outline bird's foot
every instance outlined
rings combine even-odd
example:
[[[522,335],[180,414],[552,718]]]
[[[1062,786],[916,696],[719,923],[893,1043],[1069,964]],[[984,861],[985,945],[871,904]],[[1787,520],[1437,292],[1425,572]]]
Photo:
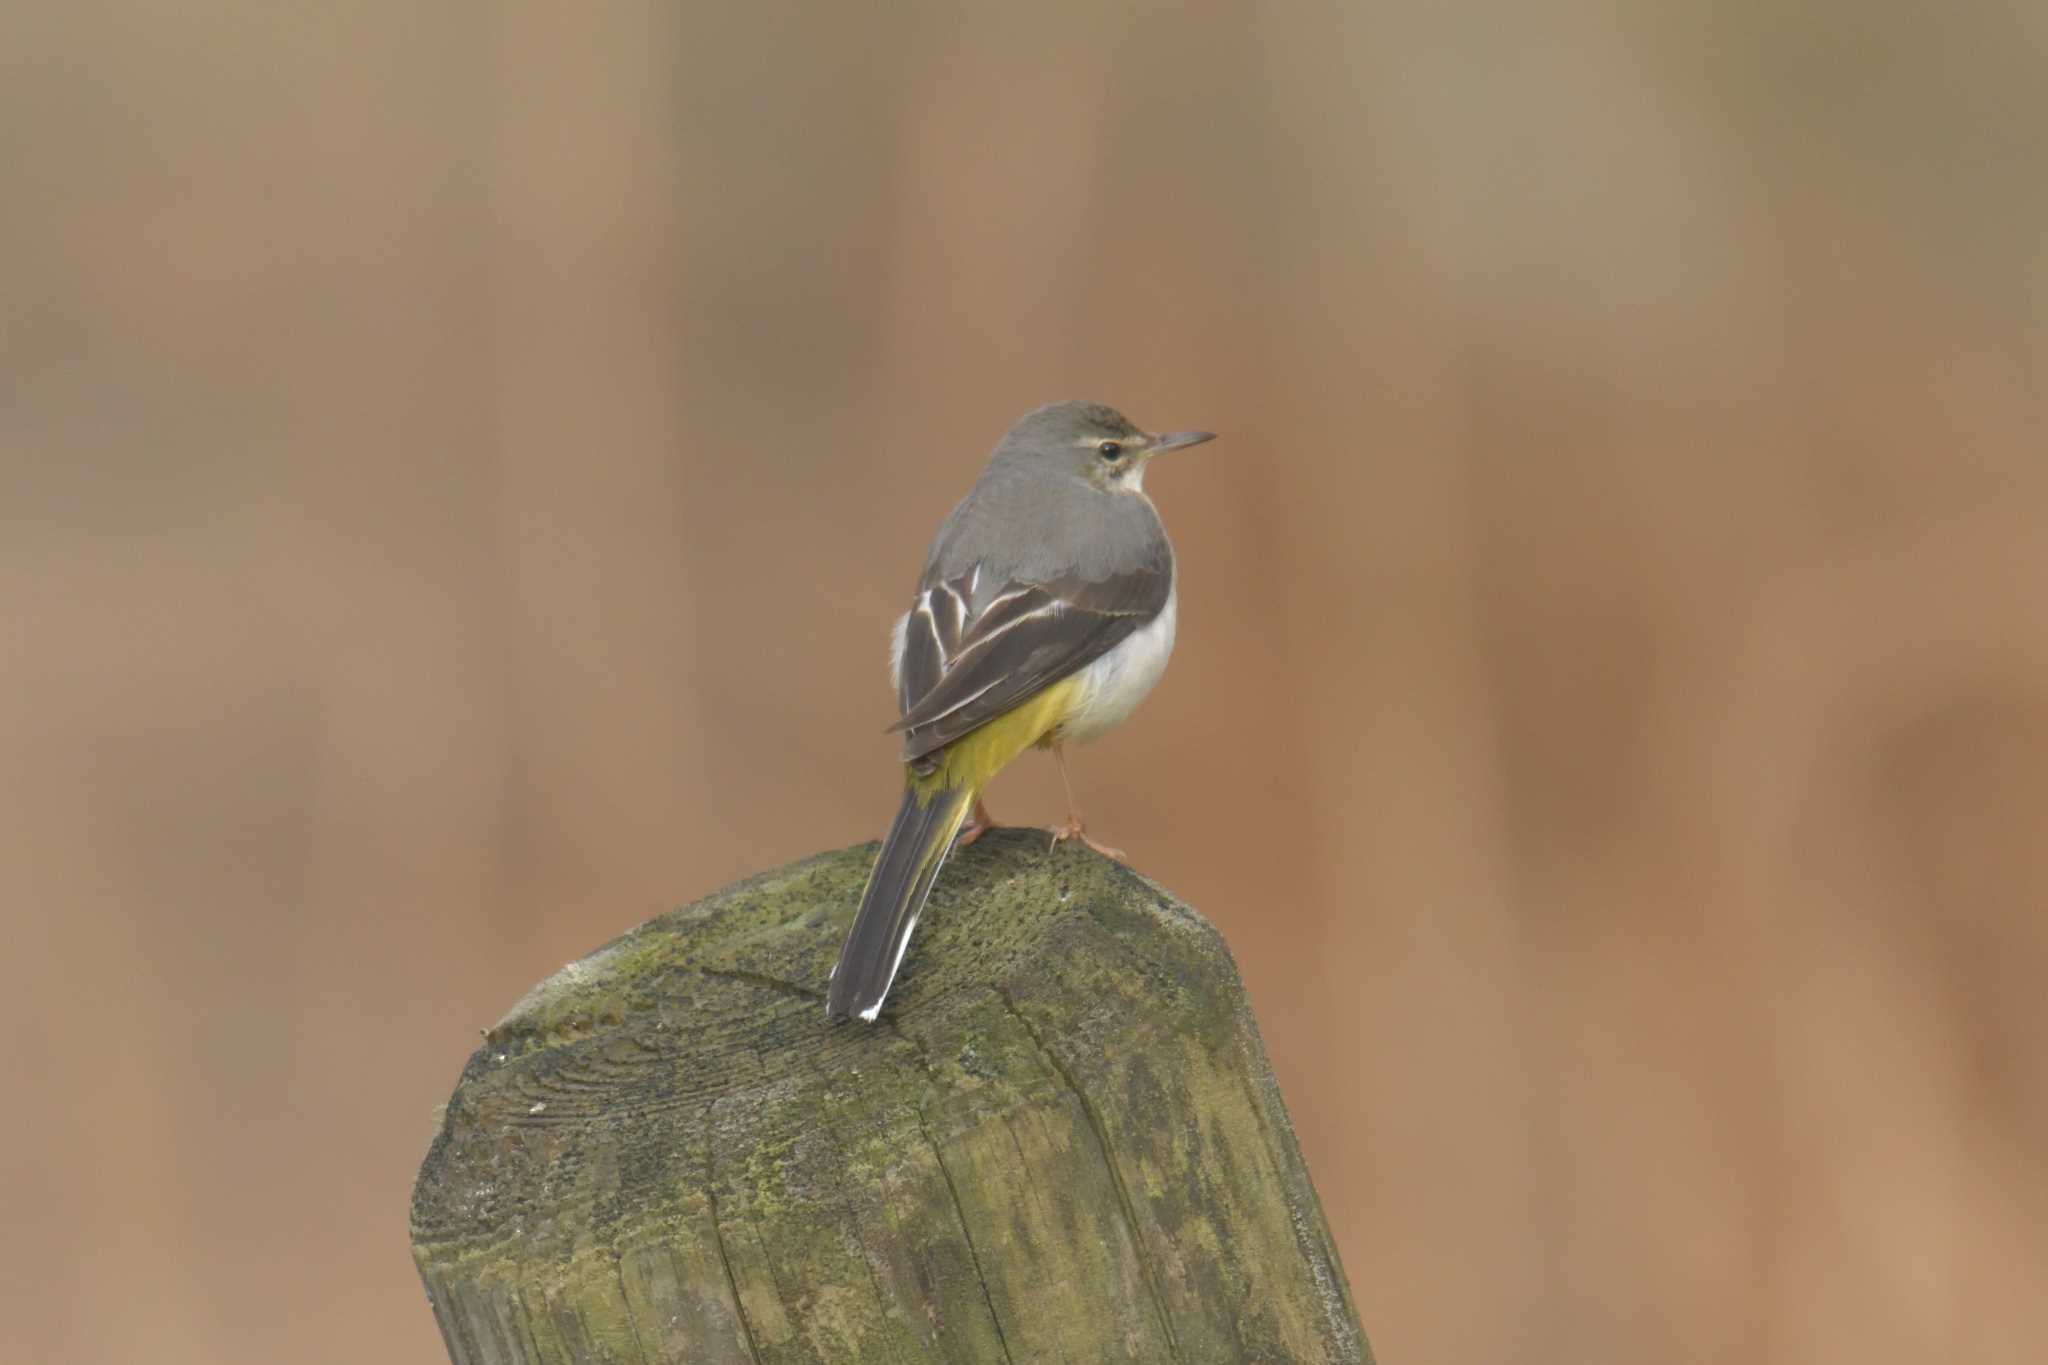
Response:
[[[1076,839],[1096,853],[1120,863],[1128,862],[1128,858],[1122,850],[1101,843],[1088,836],[1079,815],[1070,813],[1065,822],[1050,831],[1052,837],[1048,852],[1067,839]]]
[[[970,845],[984,833],[997,827],[991,815],[981,800],[977,799],[968,818],[962,825],[956,837],[955,849],[964,848]]]

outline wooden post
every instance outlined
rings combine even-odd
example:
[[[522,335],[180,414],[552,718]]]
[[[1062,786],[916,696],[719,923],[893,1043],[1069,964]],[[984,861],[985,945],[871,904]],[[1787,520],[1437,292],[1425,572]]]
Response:
[[[535,987],[469,1060],[418,1179],[411,1216],[415,1256],[455,1365],[849,1362],[1370,1362],[1369,1349],[1227,948],[1209,924],[1150,881],[1070,844],[1050,853],[1041,832],[997,830],[951,859],[928,905],[882,1024],[826,1023],[821,991],[873,857],[873,845],[818,856],[752,879],[642,926]]]

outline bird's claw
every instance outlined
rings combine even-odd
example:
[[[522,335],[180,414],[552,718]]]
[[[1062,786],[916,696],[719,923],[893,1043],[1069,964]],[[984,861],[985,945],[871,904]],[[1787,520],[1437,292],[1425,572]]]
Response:
[[[1048,847],[1049,852],[1068,839],[1075,839],[1098,854],[1120,863],[1128,863],[1128,858],[1122,850],[1100,843],[1089,836],[1078,816],[1070,815],[1065,822],[1051,830],[1051,841]]]
[[[969,846],[990,829],[996,828],[995,822],[983,803],[978,798],[969,816],[956,835],[955,848],[960,849]]]

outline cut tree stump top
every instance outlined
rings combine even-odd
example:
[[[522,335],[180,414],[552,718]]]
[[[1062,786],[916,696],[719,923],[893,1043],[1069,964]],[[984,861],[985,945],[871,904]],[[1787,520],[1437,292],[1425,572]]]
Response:
[[[947,863],[880,1024],[827,1023],[821,992],[875,854],[872,845],[820,855],[746,881],[642,926],[534,987],[469,1060],[418,1179],[411,1213],[415,1255],[452,1358],[459,1365],[558,1362],[1367,1362],[1371,1356],[1227,948],[1206,921],[1147,879],[1069,844],[1051,853],[1037,831],[994,831]]]

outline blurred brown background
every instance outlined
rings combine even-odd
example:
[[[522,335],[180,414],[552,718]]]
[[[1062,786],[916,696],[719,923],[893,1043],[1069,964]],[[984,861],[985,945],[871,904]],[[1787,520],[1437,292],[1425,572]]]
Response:
[[[1320,6],[275,5],[209,3],[19,8],[0,21],[0,890],[10,957],[0,1356],[27,1362],[438,1362],[444,1357],[406,1250],[407,1189],[461,1060],[530,981],[649,915],[770,864],[878,835],[894,801],[883,642],[930,532],[1011,418],[1050,397],[1102,397],[1147,423],[1226,433],[1151,480],[1183,559],[1176,666],[1134,724],[1075,763],[1095,828],[1219,922],[1235,947],[1369,1329],[1384,1361],[2019,1361],[2048,1334],[2048,385],[2048,11],[2037,5],[1459,3]],[[1048,822],[1060,809],[1050,763],[1034,759],[993,794],[999,816]]]

